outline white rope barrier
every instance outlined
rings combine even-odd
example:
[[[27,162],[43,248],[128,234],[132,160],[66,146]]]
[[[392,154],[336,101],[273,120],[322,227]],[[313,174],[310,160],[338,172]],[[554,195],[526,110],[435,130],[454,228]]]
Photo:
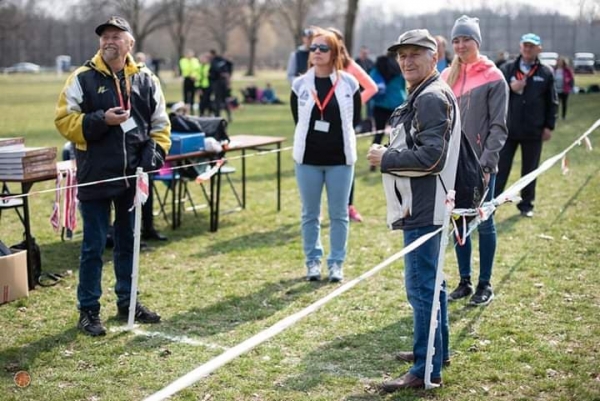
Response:
[[[342,294],[361,282],[418,247],[432,237],[442,231],[441,226],[439,229],[422,237],[376,266],[371,270],[348,282],[339,287],[323,298],[317,301],[298,312],[283,319],[272,326],[262,331],[202,365],[193,370],[170,384],[161,390],[146,398],[145,401],[156,401],[163,400],[172,395],[188,387],[196,382],[237,357],[249,351],[288,328],[303,318],[314,312],[331,300]]]
[[[369,271],[341,286],[325,297],[257,334],[193,370],[144,400],[145,401],[158,401],[163,400],[188,387],[232,360],[256,347],[291,326],[301,319],[318,309],[326,303],[345,292],[419,246],[438,233],[448,228],[450,219],[446,218],[443,226],[437,230],[420,238]],[[587,140],[587,136],[600,125],[600,118],[583,135],[564,151],[546,161],[537,169],[519,180],[491,202],[483,203],[481,210],[461,209],[453,209],[453,205],[448,210],[455,214],[473,215],[478,216],[469,224],[469,234],[482,221],[488,218],[497,206],[514,198],[514,194],[518,192],[542,173],[546,171],[575,146]],[[442,235],[438,264],[432,310],[430,318],[430,326],[426,361],[425,388],[430,389],[438,386],[431,382],[432,361],[435,350],[433,343],[434,334],[437,327],[437,314],[439,310],[439,299],[443,277],[443,268],[445,251],[448,241],[447,235]],[[449,194],[453,196],[453,191]]]

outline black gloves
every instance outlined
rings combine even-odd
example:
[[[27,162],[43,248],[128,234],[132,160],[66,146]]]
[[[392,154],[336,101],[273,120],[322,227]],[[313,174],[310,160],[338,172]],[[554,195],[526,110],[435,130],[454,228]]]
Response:
[[[165,161],[165,152],[153,139],[149,139],[145,144],[142,151],[140,162],[140,167],[142,167],[145,172],[159,170],[163,165]]]

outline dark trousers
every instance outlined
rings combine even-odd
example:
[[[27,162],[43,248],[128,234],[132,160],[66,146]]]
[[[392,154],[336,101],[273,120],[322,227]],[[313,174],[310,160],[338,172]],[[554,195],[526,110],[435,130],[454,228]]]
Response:
[[[375,122],[375,128],[378,132],[384,129],[390,117],[394,110],[390,110],[375,106],[373,109],[373,115]],[[382,133],[375,134],[373,139],[373,143],[377,144],[381,144],[384,134]]]
[[[228,116],[228,120],[232,120],[228,106],[226,102],[227,94],[227,83],[225,79],[220,79],[215,81],[211,85],[211,90],[214,96],[213,105],[214,115],[218,117],[220,114],[221,110],[225,110]]]
[[[183,84],[183,99],[184,103],[189,104],[190,108],[189,112],[193,115],[193,109],[195,94],[195,81],[189,77],[185,77]]]
[[[77,290],[78,305],[81,310],[99,311],[100,307],[100,299],[102,292],[101,282],[103,263],[103,255],[110,223],[111,205],[115,208],[113,263],[116,279],[114,290],[117,296],[117,303],[119,307],[127,306],[130,298],[134,237],[134,215],[129,210],[133,202],[136,187],[132,186],[121,194],[113,198],[84,201],[80,201],[80,209],[83,220],[83,238],[81,248],[79,279]]]
[[[148,177],[149,181],[148,180],[149,190],[147,201],[143,204],[142,209],[142,232],[149,232],[154,229],[153,222],[154,215],[153,214],[153,175],[149,173]]]
[[[211,114],[210,113],[212,109],[211,102],[211,90],[210,86],[205,88],[201,88],[200,94],[199,105],[199,115],[203,117],[205,113]]]
[[[558,95],[559,101],[561,105],[562,109],[562,114],[561,112],[562,119],[566,119],[567,105],[569,93],[559,93]]]
[[[539,166],[542,148],[542,140],[524,140],[508,138],[499,156],[498,173],[496,177],[495,192],[496,196],[503,192],[509,176],[513,162],[514,156],[519,145],[521,146],[521,156],[522,160],[521,171],[521,177],[522,177],[534,170]],[[522,200],[516,207],[523,212],[532,211],[534,207],[536,180],[534,180],[521,191]]]

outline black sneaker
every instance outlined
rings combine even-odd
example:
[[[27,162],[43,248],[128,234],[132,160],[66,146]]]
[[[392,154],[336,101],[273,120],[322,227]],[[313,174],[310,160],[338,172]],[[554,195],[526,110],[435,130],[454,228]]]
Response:
[[[77,327],[84,333],[91,336],[103,336],[106,334],[106,330],[101,321],[99,315],[99,311],[92,311],[80,310],[80,315]]]
[[[469,279],[461,278],[460,283],[454,291],[448,295],[448,301],[453,301],[464,298],[472,294],[473,294],[473,287]]]
[[[493,300],[494,296],[493,292],[492,287],[489,283],[483,284],[479,283],[477,287],[475,293],[471,298],[469,304],[473,306],[484,306],[489,304]]]
[[[141,304],[137,302],[134,317],[134,321],[141,323],[157,323],[161,321],[161,316],[154,312],[150,310]],[[124,307],[118,307],[117,319],[124,321],[127,321],[129,316],[129,306]]]

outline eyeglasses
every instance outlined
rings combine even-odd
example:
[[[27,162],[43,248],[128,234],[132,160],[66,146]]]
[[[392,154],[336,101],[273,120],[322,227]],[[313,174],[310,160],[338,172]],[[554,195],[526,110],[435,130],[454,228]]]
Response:
[[[314,44],[309,47],[310,52],[316,52],[318,48],[318,50],[323,53],[326,53],[330,51],[330,47],[328,45],[324,44]]]

